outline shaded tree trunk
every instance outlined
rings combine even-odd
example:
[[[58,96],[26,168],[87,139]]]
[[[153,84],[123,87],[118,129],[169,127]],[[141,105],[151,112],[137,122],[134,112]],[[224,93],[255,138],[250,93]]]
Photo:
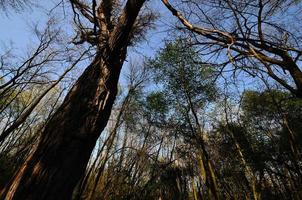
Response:
[[[39,200],[70,199],[74,188],[84,173],[92,151],[98,138],[105,127],[108,121],[117,92],[117,85],[123,62],[124,62],[129,42],[130,33],[139,11],[145,0],[128,0],[118,22],[104,46],[98,51],[94,60],[87,68],[67,95],[63,103],[47,124],[41,135],[41,139],[32,154],[23,165],[13,179],[2,192],[1,199]]]

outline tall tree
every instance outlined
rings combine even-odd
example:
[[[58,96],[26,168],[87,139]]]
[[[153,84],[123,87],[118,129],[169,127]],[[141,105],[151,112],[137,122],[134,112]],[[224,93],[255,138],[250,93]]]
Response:
[[[203,179],[205,184],[208,189],[207,191],[209,198],[218,199],[220,195],[217,180],[217,175],[210,157],[205,139],[206,135],[204,130],[202,121],[200,117],[200,111],[208,103],[215,100],[217,96],[217,89],[215,85],[215,73],[210,67],[202,64],[202,61],[194,47],[186,48],[186,41],[178,40],[174,43],[168,43],[162,51],[158,54],[157,58],[151,61],[150,65],[154,70],[157,81],[162,85],[166,100],[172,108],[169,112],[177,117],[175,126],[180,126],[178,131],[192,144],[198,149],[196,158],[200,160],[200,169],[204,174]],[[164,75],[165,79],[161,79]]]
[[[121,69],[126,56],[128,46],[132,35],[132,31],[139,12],[146,0],[128,0],[125,5],[116,23],[112,23],[113,0],[104,0],[97,6],[94,0],[92,4],[92,12],[87,12],[87,7],[78,1],[72,0],[73,8],[79,9],[86,18],[95,25],[91,35],[87,35],[86,39],[93,37],[94,43],[97,45],[95,58],[80,77],[65,98],[63,103],[50,120],[41,134],[41,139],[32,153],[2,193],[2,198],[7,199],[53,199],[70,199],[74,188],[84,172],[91,153],[94,147],[96,141],[107,124],[117,92],[117,85]]]

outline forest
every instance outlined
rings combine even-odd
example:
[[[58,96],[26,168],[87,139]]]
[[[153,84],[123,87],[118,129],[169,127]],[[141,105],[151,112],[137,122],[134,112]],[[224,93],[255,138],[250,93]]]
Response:
[[[0,200],[302,200],[302,0],[66,0],[0,0]]]

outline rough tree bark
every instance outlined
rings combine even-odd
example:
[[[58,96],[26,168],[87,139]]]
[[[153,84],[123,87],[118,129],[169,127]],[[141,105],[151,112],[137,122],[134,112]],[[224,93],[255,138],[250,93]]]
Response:
[[[101,44],[94,61],[90,64],[67,95],[63,103],[48,123],[41,134],[41,138],[37,146],[32,154],[23,165],[13,179],[2,192],[1,199],[10,200],[47,200],[62,199],[66,200],[71,198],[73,190],[85,171],[86,166],[97,139],[107,124],[117,92],[117,85],[122,65],[125,59],[131,30],[139,12],[145,0],[128,0],[119,18],[118,23],[110,33],[108,39]]]

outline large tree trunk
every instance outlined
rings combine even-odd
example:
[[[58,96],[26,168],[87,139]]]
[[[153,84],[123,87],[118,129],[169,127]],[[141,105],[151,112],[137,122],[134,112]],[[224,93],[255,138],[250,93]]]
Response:
[[[67,200],[71,198],[73,190],[85,171],[86,166],[97,139],[107,124],[117,92],[117,85],[121,69],[126,56],[126,52],[131,30],[140,9],[145,0],[128,0],[128,1],[119,19],[119,23],[112,32],[104,48],[100,49],[94,61],[90,64],[70,91],[66,97],[63,103],[48,123],[41,135],[41,139],[33,153],[23,165],[15,176],[2,193],[2,199],[11,200]]]

